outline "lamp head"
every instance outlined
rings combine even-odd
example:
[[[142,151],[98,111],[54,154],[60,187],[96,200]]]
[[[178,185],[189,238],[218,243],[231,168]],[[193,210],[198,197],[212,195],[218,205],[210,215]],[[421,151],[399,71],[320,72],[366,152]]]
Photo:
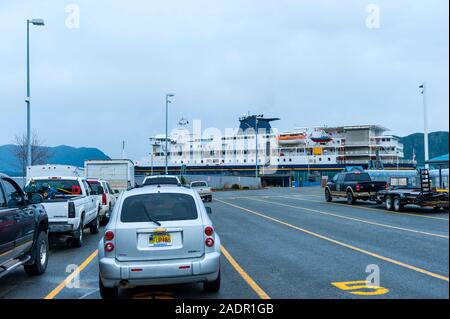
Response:
[[[29,22],[30,23],[37,26],[44,26],[45,24],[43,19],[33,19],[29,20]]]

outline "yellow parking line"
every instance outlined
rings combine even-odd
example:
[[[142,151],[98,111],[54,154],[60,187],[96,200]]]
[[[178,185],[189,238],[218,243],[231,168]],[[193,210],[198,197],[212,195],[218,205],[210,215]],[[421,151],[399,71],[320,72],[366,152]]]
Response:
[[[389,258],[357,247],[319,234],[299,227],[288,223],[249,209],[220,200],[216,199],[218,201],[229,206],[242,210],[247,212],[267,219],[286,226],[316,237],[338,245],[370,256],[393,264],[427,275],[435,278],[443,280],[448,282],[449,278],[415,266]]]
[[[307,208],[300,206],[295,206],[287,204],[270,201],[254,198],[247,198],[249,199],[268,203],[297,209],[304,210],[308,212],[312,212],[316,213],[335,217],[364,223],[382,227],[394,229],[426,235],[443,238],[445,239],[449,239],[449,236],[433,233],[421,231],[413,229],[406,228],[385,224],[375,222],[363,219],[360,219],[333,213]]]
[[[246,282],[256,293],[261,299],[270,299],[270,298],[258,284],[247,274],[244,270],[235,260],[226,249],[222,246],[221,245],[221,250],[223,254],[226,258],[239,274]]]
[[[440,217],[432,216],[403,212],[398,212],[390,211],[382,209],[357,205],[350,205],[341,203],[333,202],[328,202],[316,200],[305,199],[293,197],[285,196],[282,197],[285,198],[294,199],[296,200],[313,202],[317,202],[330,205],[336,205],[343,206],[356,209],[364,209],[368,210],[379,211],[385,213],[392,214],[405,215],[419,217],[425,218],[442,220],[449,221],[449,219]]]
[[[44,299],[52,299],[57,295],[65,288],[67,284],[71,282],[75,276],[81,272],[97,255],[99,250],[95,250],[88,258],[86,258],[80,266],[68,276],[54,289],[46,296],[45,295]]]

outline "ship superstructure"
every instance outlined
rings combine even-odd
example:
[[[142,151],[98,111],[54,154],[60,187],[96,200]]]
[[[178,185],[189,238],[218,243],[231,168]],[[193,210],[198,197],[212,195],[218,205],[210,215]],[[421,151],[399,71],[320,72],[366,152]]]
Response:
[[[385,168],[410,169],[414,167],[414,162],[403,160],[403,146],[395,135],[386,135],[388,129],[378,125],[360,125],[329,127],[298,127],[288,131],[279,132],[271,127],[271,123],[279,118],[267,118],[262,115],[244,115],[239,119],[240,123],[239,128],[223,133],[217,129],[210,129],[196,133],[189,129],[186,120],[182,119],[168,138],[168,165],[173,174],[178,172],[214,174],[215,173],[254,176],[257,168],[260,176],[272,177],[289,175],[296,171],[309,171],[335,172],[343,169],[347,166],[361,166],[366,169],[374,163],[381,163]],[[165,165],[165,135],[161,134],[150,138],[151,146],[150,154],[137,163],[137,173],[146,174],[163,172]]]

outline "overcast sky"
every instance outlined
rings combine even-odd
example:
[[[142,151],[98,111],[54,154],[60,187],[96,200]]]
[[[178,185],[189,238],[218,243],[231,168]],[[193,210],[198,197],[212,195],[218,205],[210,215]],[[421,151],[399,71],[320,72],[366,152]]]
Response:
[[[26,130],[26,18],[45,18],[46,27],[31,27],[31,76],[32,126],[49,146],[61,145],[98,147],[112,157],[120,157],[122,140],[126,140],[127,155],[136,161],[149,152],[148,137],[164,131],[164,101],[166,92],[174,92],[176,96],[170,107],[170,122],[172,126],[183,116],[190,120],[201,119],[204,127],[237,127],[239,115],[248,111],[282,118],[274,126],[280,129],[290,129],[296,126],[378,124],[391,128],[391,134],[404,135],[423,130],[421,97],[417,86],[424,80],[428,85],[429,121],[430,130],[449,130],[449,100],[448,1],[394,1],[246,0],[174,0],[34,1],[0,0],[0,145],[13,142],[14,136]],[[373,8],[368,4],[375,4],[379,10],[379,20]],[[73,8],[80,10],[78,28],[76,14]]]

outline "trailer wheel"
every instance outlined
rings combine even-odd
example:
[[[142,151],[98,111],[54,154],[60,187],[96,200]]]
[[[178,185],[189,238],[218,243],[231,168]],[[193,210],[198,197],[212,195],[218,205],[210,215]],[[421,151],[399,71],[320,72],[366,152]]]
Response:
[[[385,206],[386,210],[387,210],[391,211],[393,208],[393,204],[392,197],[388,195],[387,197],[386,195],[385,202]]]
[[[403,211],[403,206],[401,202],[401,200],[399,196],[395,196],[393,200],[393,210],[397,212],[401,211],[402,209]]]

